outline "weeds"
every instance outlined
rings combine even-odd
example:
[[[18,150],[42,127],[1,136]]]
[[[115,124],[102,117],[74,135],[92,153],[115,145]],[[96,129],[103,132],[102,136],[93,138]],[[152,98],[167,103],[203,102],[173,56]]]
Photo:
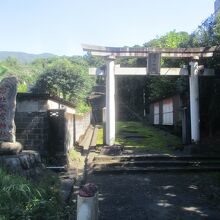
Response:
[[[36,184],[25,178],[8,172],[0,168],[0,220],[17,219],[31,220],[58,219],[64,219],[65,213],[62,209],[61,202],[59,198],[58,183],[56,177],[48,176],[44,178]]]

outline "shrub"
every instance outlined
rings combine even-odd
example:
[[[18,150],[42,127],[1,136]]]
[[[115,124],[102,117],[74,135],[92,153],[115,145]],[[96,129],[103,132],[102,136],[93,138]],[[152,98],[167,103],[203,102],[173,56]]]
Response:
[[[59,198],[57,177],[48,176],[46,182],[45,180],[41,181],[36,184],[25,178],[14,174],[11,174],[3,169],[0,168],[0,220],[17,219],[38,219],[42,220],[47,219],[63,219],[64,215],[62,211],[61,203]]]

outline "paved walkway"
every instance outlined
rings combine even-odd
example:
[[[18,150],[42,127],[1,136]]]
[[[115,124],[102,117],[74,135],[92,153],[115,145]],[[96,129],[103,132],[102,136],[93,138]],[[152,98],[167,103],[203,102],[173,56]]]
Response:
[[[196,174],[189,173],[183,174],[179,174],[151,173],[152,174],[120,175],[90,175],[87,181],[96,183],[99,188],[99,201],[100,215],[99,220],[192,220],[199,220],[201,219],[220,220],[220,182],[215,173],[209,174],[202,173]]]

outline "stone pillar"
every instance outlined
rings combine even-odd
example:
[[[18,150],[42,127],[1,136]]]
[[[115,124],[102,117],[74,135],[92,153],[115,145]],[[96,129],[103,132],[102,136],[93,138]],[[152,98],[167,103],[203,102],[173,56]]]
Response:
[[[0,83],[0,155],[9,154],[15,154],[19,153],[22,149],[22,148],[21,144],[16,142],[15,131],[16,130],[14,120],[15,115],[16,103],[17,88],[18,82],[16,77],[10,77],[3,79]]]
[[[190,61],[191,70],[190,79],[189,77],[190,89],[190,106],[191,124],[191,139],[193,143],[198,143],[200,140],[200,121],[199,102],[199,87],[198,68],[198,62],[196,61],[192,61],[191,63]]]
[[[106,137],[105,141],[108,146],[112,146],[114,144],[115,140],[115,61],[114,63],[115,58],[113,57],[109,57],[107,61],[106,78]]]

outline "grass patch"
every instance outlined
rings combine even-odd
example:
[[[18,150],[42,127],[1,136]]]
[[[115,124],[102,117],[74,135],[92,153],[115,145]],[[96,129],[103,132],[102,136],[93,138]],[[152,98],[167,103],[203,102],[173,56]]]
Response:
[[[64,219],[67,211],[63,209],[59,194],[59,184],[58,177],[52,174],[47,171],[43,171],[41,175],[39,180],[35,183],[25,178],[18,175],[12,174],[4,169],[0,168],[0,220],[17,219],[43,219]]]
[[[103,145],[103,128],[101,125],[98,130],[98,136],[97,141],[97,145]]]
[[[77,167],[80,165],[78,164],[84,164],[84,158],[81,154],[81,152],[80,152],[75,149],[71,149],[69,152],[69,157],[70,161],[69,159],[70,166]]]
[[[71,149],[69,152],[70,159],[74,161],[79,160],[81,157],[81,153],[80,152],[75,150],[76,149]]]
[[[144,126],[140,123],[136,122],[117,122],[116,125],[116,144],[120,144],[133,149],[134,147],[136,152],[143,152],[164,153],[172,153],[173,148],[177,148],[181,146],[181,141],[179,137],[173,135],[163,131],[154,128],[150,126]],[[133,132],[135,138],[135,136],[143,137],[138,140],[134,138],[126,138],[126,136],[130,136]]]

